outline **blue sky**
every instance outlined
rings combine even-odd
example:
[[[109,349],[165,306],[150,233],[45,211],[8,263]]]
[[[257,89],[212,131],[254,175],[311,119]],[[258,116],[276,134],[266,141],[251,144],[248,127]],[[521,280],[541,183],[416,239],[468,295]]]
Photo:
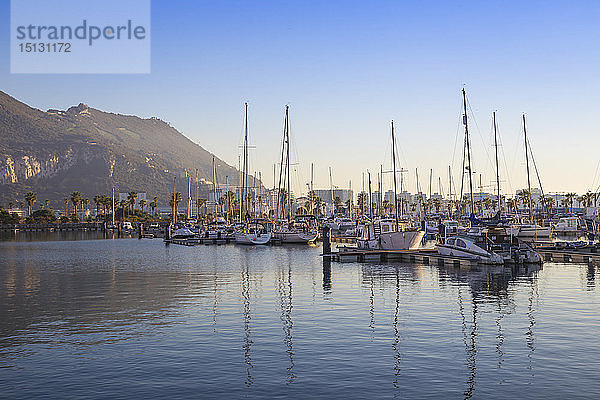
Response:
[[[596,1],[427,1],[229,2],[156,1],[152,1],[152,74],[143,75],[11,75],[8,57],[0,57],[0,89],[39,109],[64,108],[83,102],[102,110],[164,119],[208,150],[236,166],[243,127],[243,102],[250,102],[252,155],[251,170],[261,171],[266,184],[271,186],[273,166],[279,156],[284,106],[290,103],[297,187],[303,189],[309,178],[310,163],[315,162],[315,186],[328,187],[328,168],[332,166],[335,186],[359,188],[363,170],[390,169],[389,122],[395,119],[400,150],[400,164],[410,172],[406,175],[409,190],[414,191],[416,167],[425,190],[430,168],[434,169],[434,182],[440,175],[446,192],[448,164],[452,164],[455,182],[459,184],[462,136],[456,136],[460,128],[460,89],[466,87],[474,118],[472,135],[475,173],[481,174],[484,187],[494,178],[491,112],[496,109],[502,141],[501,168],[503,192],[513,192],[526,184],[520,113],[527,112],[528,130],[545,191],[586,191],[600,184],[596,169],[600,159],[597,114],[600,94],[598,46],[600,3]],[[9,1],[1,0],[0,48],[8,56],[9,47]],[[391,187],[389,176],[384,185]]]

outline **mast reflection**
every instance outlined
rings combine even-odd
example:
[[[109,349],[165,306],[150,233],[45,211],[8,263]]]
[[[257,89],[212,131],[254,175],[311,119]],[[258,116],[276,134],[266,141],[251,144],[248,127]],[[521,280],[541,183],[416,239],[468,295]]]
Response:
[[[247,258],[244,260],[246,261],[241,273],[241,289],[243,301],[244,334],[243,350],[244,348],[244,358],[246,366],[246,370],[247,376],[245,382],[247,386],[251,386],[254,381],[252,374],[252,369],[253,367],[251,353],[251,347],[253,343],[251,336],[251,330],[250,323],[252,316],[251,317],[250,300],[250,282],[248,262]]]
[[[286,369],[287,373],[287,384],[295,382],[296,376],[294,370],[294,354],[292,329],[293,327],[292,313],[293,305],[292,298],[293,294],[292,275],[291,262],[288,262],[287,271],[282,268],[278,268],[277,281],[277,289],[281,313],[282,328],[284,333],[284,342],[289,360],[289,365]]]

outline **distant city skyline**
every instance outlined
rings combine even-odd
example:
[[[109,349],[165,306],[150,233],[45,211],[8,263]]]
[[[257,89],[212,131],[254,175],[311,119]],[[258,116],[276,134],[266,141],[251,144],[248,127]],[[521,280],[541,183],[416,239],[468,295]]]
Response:
[[[105,111],[161,118],[206,149],[237,168],[243,128],[243,102],[250,104],[250,172],[261,171],[265,186],[272,187],[273,168],[280,156],[284,106],[289,103],[294,170],[292,185],[295,192],[305,194],[314,162],[314,187],[329,188],[329,166],[336,188],[362,190],[362,173],[369,170],[375,186],[377,171],[391,169],[390,120],[395,120],[399,154],[397,168],[405,168],[404,189],[416,193],[416,172],[418,168],[421,191],[427,193],[431,168],[436,189],[440,180],[446,193],[450,164],[456,189],[460,189],[463,139],[460,90],[465,86],[469,98],[473,148],[474,192],[479,186],[479,174],[485,191],[495,193],[495,176],[491,112],[496,110],[501,141],[500,154],[502,192],[510,197],[527,186],[521,116],[527,114],[528,134],[545,193],[598,191],[600,184],[598,127],[595,120],[600,82],[597,75],[600,59],[597,43],[600,31],[597,20],[600,3],[589,1],[501,2],[363,2],[347,1],[283,3],[273,7],[266,3],[152,1],[152,73],[139,75],[76,75],[10,74],[9,57],[0,59],[0,89],[35,108],[66,108],[81,102]],[[9,26],[9,0],[0,1],[5,26]],[[9,36],[0,34],[0,50],[8,56]],[[390,173],[384,175],[384,192],[393,188]],[[539,187],[533,164],[531,176],[532,187]]]

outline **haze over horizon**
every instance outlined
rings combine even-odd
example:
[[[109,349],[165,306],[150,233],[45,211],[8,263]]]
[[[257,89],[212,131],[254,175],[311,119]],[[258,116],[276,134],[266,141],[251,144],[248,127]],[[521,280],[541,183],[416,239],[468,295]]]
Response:
[[[597,44],[600,3],[589,1],[506,2],[494,4],[466,1],[453,3],[429,1],[415,3],[377,2],[339,2],[266,5],[242,2],[218,2],[152,1],[152,73],[144,75],[11,75],[8,56],[0,61],[0,90],[35,108],[67,108],[82,102],[103,111],[161,118],[194,141],[236,167],[243,130],[243,103],[248,100],[250,108],[251,171],[260,171],[267,186],[272,184],[273,166],[279,159],[285,103],[290,105],[292,143],[296,168],[295,190],[303,193],[310,178],[310,163],[315,163],[315,188],[329,188],[328,167],[332,167],[334,186],[361,190],[361,173],[370,169],[374,186],[378,169],[390,170],[390,120],[394,120],[398,136],[399,166],[409,171],[405,176],[408,191],[415,192],[415,169],[419,168],[420,188],[427,193],[430,167],[434,177],[434,193],[438,188],[438,176],[447,194],[448,168],[451,164],[455,185],[459,188],[462,157],[461,89],[465,86],[469,99],[476,189],[481,173],[484,191],[493,192],[494,169],[491,112],[496,109],[502,145],[500,154],[502,191],[509,194],[526,186],[521,114],[527,113],[528,133],[545,192],[597,191],[600,184],[597,128],[594,119],[600,92],[597,74],[600,59]],[[10,16],[9,0],[0,3],[7,34]],[[0,48],[8,54],[9,34],[0,36]],[[386,174],[386,190],[391,188],[390,174]],[[532,185],[538,186],[532,165]]]

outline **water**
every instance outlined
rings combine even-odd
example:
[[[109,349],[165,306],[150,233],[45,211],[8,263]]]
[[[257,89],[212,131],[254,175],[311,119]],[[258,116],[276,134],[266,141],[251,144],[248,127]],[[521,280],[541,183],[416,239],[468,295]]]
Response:
[[[501,268],[456,269],[422,265],[334,263],[326,276],[318,247],[165,246],[160,240],[112,240],[46,241],[0,241],[0,391],[2,398],[205,398],[468,398],[499,399],[600,398],[600,275],[597,268],[581,265],[545,264],[542,269],[505,270]]]

